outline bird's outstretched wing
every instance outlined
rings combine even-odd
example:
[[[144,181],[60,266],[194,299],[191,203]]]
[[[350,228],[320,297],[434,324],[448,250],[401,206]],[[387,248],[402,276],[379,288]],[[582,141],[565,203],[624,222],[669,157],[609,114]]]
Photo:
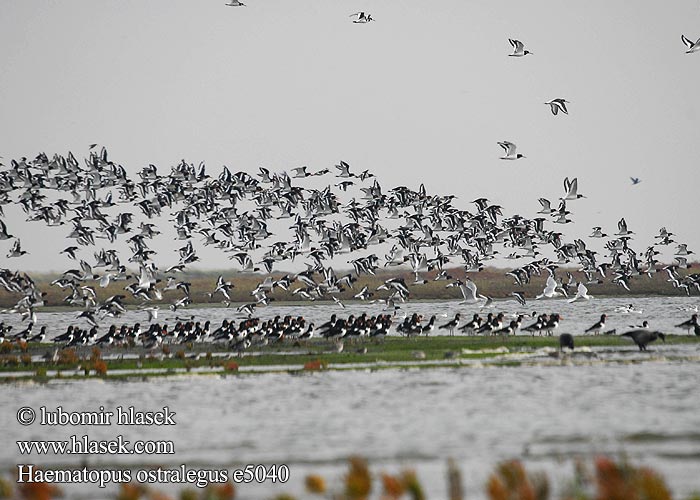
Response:
[[[524,48],[524,44],[518,40],[513,39],[509,39],[509,42],[513,48],[516,52],[522,51]]]

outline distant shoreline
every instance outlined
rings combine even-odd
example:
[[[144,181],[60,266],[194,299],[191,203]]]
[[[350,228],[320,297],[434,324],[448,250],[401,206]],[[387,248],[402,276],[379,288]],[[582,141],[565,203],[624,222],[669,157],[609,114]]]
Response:
[[[522,286],[515,285],[513,278],[505,275],[510,269],[487,268],[477,273],[467,273],[461,268],[445,269],[452,279],[434,281],[437,271],[421,273],[421,277],[427,280],[427,284],[412,284],[414,277],[411,269],[400,268],[378,270],[376,275],[360,275],[352,289],[348,288],[342,292],[331,294],[340,300],[354,303],[352,297],[366,285],[373,295],[370,299],[385,298],[389,293],[375,290],[386,280],[395,277],[402,277],[408,286],[410,293],[409,300],[463,300],[457,287],[445,288],[448,283],[468,276],[477,284],[479,292],[496,300],[512,298],[512,291],[522,291],[527,300],[533,300],[543,289],[548,273],[531,277],[530,283]],[[176,280],[189,282],[192,303],[189,307],[203,307],[221,305],[222,294],[217,294],[211,301],[207,294],[214,292],[217,277],[221,275],[235,286],[229,291],[232,306],[256,301],[250,292],[269,275],[264,274],[244,273],[236,270],[220,271],[199,271],[172,274]],[[674,287],[666,279],[666,273],[658,272],[651,277],[641,276],[629,281],[630,291],[606,281],[602,284],[587,284],[591,297],[677,297],[688,296],[685,292]],[[64,299],[71,292],[49,284],[61,274],[42,274],[32,276],[39,289],[46,294],[46,305],[36,311],[80,309],[82,307],[65,305]],[[121,294],[126,295],[123,304],[133,306],[144,305],[123,289],[132,280],[112,282],[105,288],[100,288],[98,280],[85,280],[81,284],[94,288],[99,302],[111,296]],[[288,292],[275,287],[268,295],[274,305],[316,304],[331,303],[331,300],[306,301],[297,299],[292,293],[295,288],[302,287],[302,283],[292,283]],[[165,307],[184,295],[180,290],[165,291],[161,301],[150,301],[145,304]],[[10,308],[21,298],[21,294],[13,294],[1,289],[0,294],[0,308]],[[585,281],[585,276],[576,270],[561,267],[557,271],[557,276],[565,279],[570,272],[574,279]],[[275,279],[295,275],[293,273],[274,272],[271,276]],[[316,275],[317,283],[323,280],[322,276]],[[697,293],[691,291],[691,297],[698,297]],[[162,282],[157,285],[161,289],[166,285]],[[692,272],[692,270],[680,270],[685,274]]]

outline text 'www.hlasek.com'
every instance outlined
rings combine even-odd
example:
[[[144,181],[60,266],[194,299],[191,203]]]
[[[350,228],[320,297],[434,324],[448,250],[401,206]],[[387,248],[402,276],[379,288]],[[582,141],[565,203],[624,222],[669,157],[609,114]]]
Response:
[[[131,440],[124,437],[133,427],[176,426],[176,413],[166,406],[157,411],[140,411],[131,406],[127,407],[118,406],[111,412],[101,406],[95,411],[67,411],[63,407],[49,408],[42,406],[38,412],[32,407],[22,407],[17,412],[17,423],[27,426],[37,423],[48,430],[69,427],[102,427],[117,426],[122,432],[107,439],[92,439],[88,433],[77,433],[60,440],[16,440],[20,456],[42,457],[75,455],[82,456],[102,455],[121,456],[174,456],[176,452],[174,440]],[[146,484],[163,483],[189,484],[202,488],[212,484],[231,482],[237,483],[288,482],[290,473],[287,464],[248,464],[232,469],[201,469],[191,468],[184,464],[170,467],[157,466],[134,469],[127,466],[123,468],[93,468],[86,466],[45,467],[35,463],[17,464],[17,483],[93,483],[102,488],[111,483],[127,483],[134,482]],[[138,464],[145,463],[140,457]]]

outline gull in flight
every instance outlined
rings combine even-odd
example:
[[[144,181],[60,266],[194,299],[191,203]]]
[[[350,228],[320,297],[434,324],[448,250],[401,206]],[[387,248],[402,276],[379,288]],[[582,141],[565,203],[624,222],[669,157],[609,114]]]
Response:
[[[561,293],[556,291],[558,286],[557,282],[554,277],[550,274],[547,280],[546,285],[544,289],[542,294],[536,296],[536,300],[543,299],[549,299],[557,297],[562,295]]]
[[[230,0],[229,3],[228,3],[224,5],[231,6],[244,6],[246,5],[238,0]]]
[[[566,105],[571,102],[564,100],[566,99],[558,98],[557,99],[553,99],[544,103],[550,106],[553,115],[557,115],[560,110],[563,114],[568,114],[568,111]]]
[[[588,300],[593,297],[589,295],[588,294],[588,290],[586,286],[581,282],[578,285],[577,293],[576,294],[573,298],[569,299],[568,300],[569,304],[577,301],[578,300]]]
[[[522,57],[529,54],[533,54],[529,51],[524,49],[524,45],[521,41],[513,39],[509,39],[510,44],[513,48],[513,53],[508,56],[515,57]]]
[[[461,304],[476,303],[486,299],[487,298],[477,293],[477,287],[475,283],[467,276],[466,282],[459,281],[447,285],[447,287],[458,286],[463,296],[464,300],[459,303]]]
[[[498,142],[498,145],[504,149],[505,155],[499,158],[505,160],[516,160],[521,158],[525,158],[525,156],[516,152],[517,147],[514,143],[508,141]]]
[[[640,183],[641,181],[642,180],[636,177],[630,177],[630,179],[632,183],[632,185],[636,185]]]
[[[683,35],[681,35],[681,39],[688,49],[687,48],[686,53],[692,53],[697,51],[700,50],[700,39],[699,39],[694,42],[689,39]]]

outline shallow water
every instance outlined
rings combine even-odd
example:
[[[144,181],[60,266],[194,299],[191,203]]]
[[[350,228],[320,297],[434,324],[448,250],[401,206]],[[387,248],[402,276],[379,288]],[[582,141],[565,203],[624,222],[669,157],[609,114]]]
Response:
[[[4,470],[21,463],[132,467],[155,464],[174,468],[184,463],[193,468],[231,468],[250,463],[288,463],[292,475],[288,484],[240,485],[238,498],[268,498],[282,492],[302,493],[304,475],[315,471],[339,482],[350,455],[359,454],[369,459],[373,472],[415,468],[431,500],[446,498],[446,457],[455,457],[461,469],[468,499],[483,498],[483,484],[498,460],[521,457],[532,469],[549,471],[556,477],[572,477],[572,457],[625,453],[634,463],[657,467],[680,498],[700,488],[700,361],[700,346],[694,345],[652,346],[653,353],[641,355],[635,348],[601,348],[562,360],[542,354],[527,354],[533,363],[515,367],[497,367],[475,362],[459,368],[363,370],[296,375],[264,374],[253,376],[197,376],[126,382],[78,381],[53,381],[46,385],[21,383],[0,385],[0,428],[4,429],[0,465]],[[19,426],[14,415],[18,407],[25,406],[82,411],[133,405],[142,410],[157,410],[166,405],[176,413],[177,427],[65,427]],[[126,439],[173,439],[175,456],[42,456],[21,457],[16,448],[15,439],[63,439],[72,434],[88,434],[91,439],[112,439],[123,433]],[[644,314],[613,314],[608,328],[623,328],[628,324],[649,319],[655,329],[684,333],[671,327],[691,315],[676,308],[697,303],[697,299],[638,298],[632,301]],[[580,333],[603,313],[631,301],[622,299],[595,299],[590,302],[570,305],[558,300],[535,304],[537,310],[560,312],[565,318],[559,330]],[[300,314],[317,321],[327,318],[337,307],[318,306],[302,308],[268,307],[264,314]],[[407,303],[405,310],[453,314],[458,303]],[[93,488],[68,488],[71,497],[98,499]],[[220,319],[225,309],[192,310],[188,313]],[[43,315],[55,325],[77,313]],[[516,311],[516,304],[503,302],[495,310]],[[351,305],[344,313],[366,310]],[[464,306],[460,310],[468,315],[474,310]]]
[[[288,485],[241,485],[241,498],[263,498],[282,491],[299,493],[306,472],[324,472],[328,478],[340,478],[349,455],[360,454],[369,459],[375,471],[414,467],[431,498],[445,498],[445,458],[455,457],[462,470],[468,498],[482,498],[482,486],[494,464],[503,458],[524,458],[534,469],[549,469],[559,477],[572,470],[570,457],[625,452],[634,462],[658,467],[679,495],[700,488],[697,472],[700,462],[700,400],[697,389],[700,379],[697,363],[649,362],[641,364],[617,364],[582,366],[446,369],[332,372],[310,375],[267,374],[250,377],[189,377],[141,382],[58,382],[47,385],[20,385],[0,388],[0,403],[5,410],[0,418],[6,442],[0,453],[0,466],[8,469],[16,463],[60,464],[69,463],[97,466],[157,464],[174,468],[183,463],[195,468],[229,468],[248,463],[287,463],[292,475]],[[19,405],[54,408],[59,405],[74,411],[95,409],[99,403],[110,409],[122,404],[155,411],[165,405],[176,412],[177,429],[161,427],[65,427],[19,426],[13,416]],[[177,455],[151,458],[129,456],[79,458],[74,456],[21,458],[10,439],[63,439],[74,433],[86,433],[93,439],[110,439],[121,433],[128,439],[173,439]],[[94,498],[94,487],[85,497]]]
[[[510,315],[523,314],[527,316],[522,325],[530,324],[528,320],[533,311],[540,313],[558,313],[563,317],[558,331],[580,334],[599,320],[601,313],[609,314],[605,330],[616,329],[618,334],[631,326],[640,325],[645,320],[649,321],[651,328],[670,333],[686,333],[673,326],[688,319],[693,312],[688,310],[700,306],[700,297],[628,297],[598,298],[571,304],[561,299],[530,301],[523,307],[513,300],[494,300],[493,307],[483,308],[473,305],[464,305],[456,301],[413,301],[402,304],[394,324],[403,316],[416,312],[423,315],[426,321],[433,313],[437,316],[436,325],[444,324],[458,312],[468,321],[475,312],[484,316],[490,312],[494,313],[503,312]],[[371,315],[386,313],[380,305],[354,302],[347,304],[345,308],[328,304],[292,305],[273,305],[256,309],[256,316],[264,319],[287,315],[302,316],[309,322],[324,323],[333,312],[345,318],[351,314],[358,315],[366,312]],[[214,307],[181,309],[175,312],[165,309],[159,311],[157,321],[172,325],[179,319],[188,319],[194,315],[194,321],[210,321],[213,328],[218,327],[224,319],[240,321],[246,317],[232,308]],[[63,333],[69,324],[90,328],[86,320],[77,318],[79,311],[64,312],[38,312],[36,329],[43,325],[47,325],[48,339]],[[139,323],[146,325],[147,313],[137,310],[130,310],[116,320],[107,318],[100,323],[100,332],[105,334],[112,321],[118,325]],[[0,320],[20,330],[26,327],[26,323],[21,323],[17,314],[0,314]],[[640,313],[615,313],[616,308],[625,306],[632,304]]]

